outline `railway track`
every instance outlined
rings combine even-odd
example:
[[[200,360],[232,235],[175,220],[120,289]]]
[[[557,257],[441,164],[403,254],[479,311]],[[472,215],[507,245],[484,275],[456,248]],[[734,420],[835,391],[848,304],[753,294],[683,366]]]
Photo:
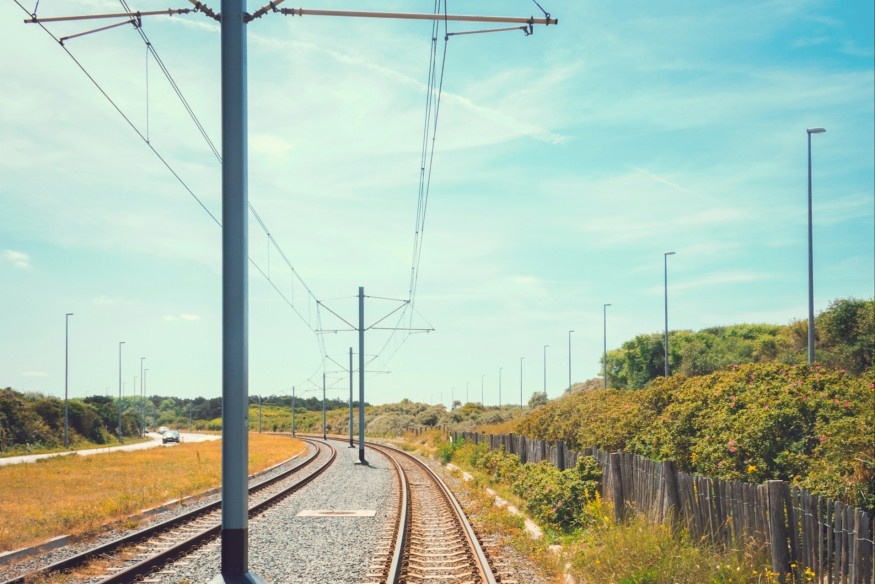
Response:
[[[189,512],[112,541],[25,575],[8,580],[2,584],[24,584],[31,581],[45,579],[52,574],[81,570],[89,564],[88,575],[77,576],[76,581],[105,584],[131,582],[156,570],[166,563],[187,553],[219,536],[221,529],[221,500],[200,507]],[[335,461],[338,452],[328,443],[311,439],[301,438],[314,446],[314,452],[295,467],[250,487],[250,517],[258,514],[315,479]]]
[[[459,504],[447,486],[429,467],[410,454],[385,445],[367,444],[394,462],[398,474],[401,490],[396,528],[384,554],[376,559],[378,570],[372,570],[365,582],[369,584],[423,584],[431,582],[445,584],[495,584],[500,581],[495,575],[475,533]]]

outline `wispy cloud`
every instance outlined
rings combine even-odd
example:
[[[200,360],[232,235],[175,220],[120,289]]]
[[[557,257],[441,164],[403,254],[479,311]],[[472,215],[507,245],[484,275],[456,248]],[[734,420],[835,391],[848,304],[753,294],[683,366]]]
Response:
[[[726,272],[710,274],[703,277],[674,284],[669,286],[669,289],[677,291],[716,285],[747,283],[768,280],[774,277],[772,274],[752,271],[729,271]],[[664,289],[661,287],[652,287],[650,291],[662,293]]]
[[[4,250],[3,254],[3,258],[10,263],[17,269],[28,269],[31,267],[30,258],[27,254],[12,250]]]
[[[178,320],[185,321],[197,321],[201,320],[201,316],[196,314],[181,313],[178,315],[166,315],[161,318],[166,321],[174,321]]]
[[[848,55],[857,57],[872,58],[875,54],[875,50],[871,47],[864,47],[857,44],[852,41],[846,41],[842,43],[841,52]]]
[[[105,295],[100,295],[92,300],[92,303],[97,306],[115,306],[132,303],[127,299],[120,297],[113,297]]]

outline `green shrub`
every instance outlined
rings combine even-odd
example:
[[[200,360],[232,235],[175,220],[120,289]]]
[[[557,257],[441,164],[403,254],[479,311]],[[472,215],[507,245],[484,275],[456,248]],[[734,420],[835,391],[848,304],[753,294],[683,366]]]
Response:
[[[550,403],[521,421],[517,430],[528,437],[552,441],[565,440],[573,449],[594,446],[607,450],[624,450],[659,460],[674,459],[681,470],[716,478],[760,482],[772,479],[787,480],[812,492],[869,510],[875,509],[875,439],[871,433],[875,423],[875,374],[870,370],[859,377],[820,366],[763,363],[736,366],[704,376],[657,378],[644,390],[597,390],[571,394]]]
[[[509,486],[514,494],[522,499],[529,514],[542,525],[562,533],[571,533],[593,523],[596,519],[588,510],[588,502],[593,499],[598,491],[602,473],[596,461],[590,457],[580,457],[576,467],[560,471],[547,462],[521,464],[517,456],[507,454],[502,450],[489,450],[485,444],[468,444],[455,450],[455,458],[459,462],[486,474],[493,482]]]

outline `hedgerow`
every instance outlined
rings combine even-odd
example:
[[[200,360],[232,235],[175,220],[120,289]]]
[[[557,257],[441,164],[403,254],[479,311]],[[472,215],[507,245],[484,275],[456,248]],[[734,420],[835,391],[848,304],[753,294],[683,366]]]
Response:
[[[870,510],[875,508],[875,376],[871,370],[858,377],[816,365],[787,365],[772,363],[737,366],[705,376],[658,378],[643,390],[598,390],[566,396],[533,413],[519,424],[517,431],[532,438],[567,441],[573,448],[596,446],[609,450],[625,450],[660,460],[675,459],[680,469],[712,477],[757,482],[772,479],[787,480],[812,492]]]

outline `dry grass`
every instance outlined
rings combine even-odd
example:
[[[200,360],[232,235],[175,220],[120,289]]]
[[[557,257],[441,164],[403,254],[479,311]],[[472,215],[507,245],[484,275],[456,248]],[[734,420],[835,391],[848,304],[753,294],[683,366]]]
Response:
[[[477,429],[478,432],[490,434],[502,434],[515,433],[521,418],[515,418],[499,423],[480,426]]]
[[[139,511],[219,486],[221,473],[221,441],[184,443],[172,448],[159,448],[130,452],[115,452],[84,457],[72,455],[47,459],[37,462],[0,467],[0,552],[34,544],[59,535],[78,535],[93,531],[102,525],[125,519]],[[249,473],[258,472],[279,463],[304,450],[304,443],[286,436],[249,434]]]

